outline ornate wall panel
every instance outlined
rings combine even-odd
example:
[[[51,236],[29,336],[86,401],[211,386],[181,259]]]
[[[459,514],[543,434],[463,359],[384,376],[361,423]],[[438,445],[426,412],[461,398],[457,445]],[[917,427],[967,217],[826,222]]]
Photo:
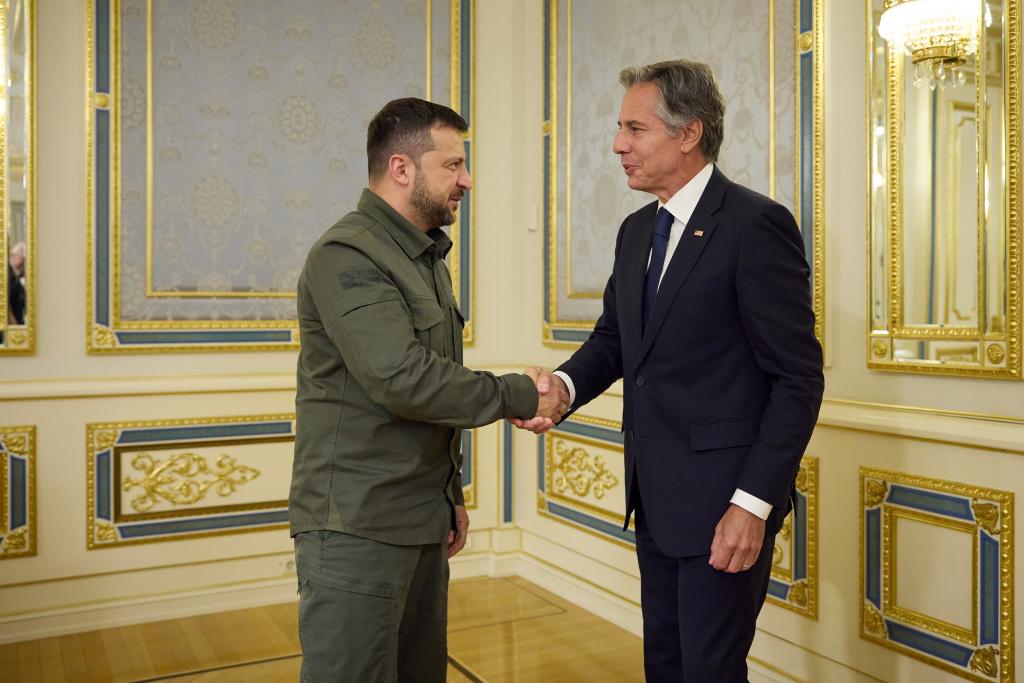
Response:
[[[1013,554],[1013,493],[892,472],[861,468],[861,637],[974,681],[1014,681]]]
[[[622,545],[633,547],[635,541],[632,529],[623,532],[622,527],[625,512],[623,438],[620,423],[576,414],[538,439],[538,510],[541,515]]]
[[[473,0],[364,0],[342,4],[318,0],[286,5],[265,0],[199,0],[190,4],[165,0],[92,0],[89,5],[88,140],[89,213],[88,348],[92,352],[296,348],[295,286],[308,249],[327,228],[355,206],[365,182],[365,133],[368,120],[388,99],[414,95],[451,105],[472,124]],[[471,324],[472,268],[472,195],[467,210],[461,212],[451,234],[455,245],[449,257],[459,305]],[[468,157],[472,151],[472,127],[464,140]],[[472,342],[472,325],[467,323],[465,339]]]
[[[771,576],[769,581],[767,601],[817,620],[818,571],[817,566],[818,492],[818,470],[819,460],[816,456],[804,455],[796,480],[795,507],[785,520],[782,530],[776,537]]]
[[[295,434],[294,414],[118,423],[94,423],[87,425],[88,475],[88,545],[90,549],[120,545],[287,527],[287,501]],[[467,508],[475,508],[477,487],[474,472],[475,431],[463,432],[463,490]]]
[[[731,179],[771,196],[790,208],[801,226],[812,273],[817,337],[823,341],[824,319],[823,116],[822,0],[726,0],[716,3],[658,0],[627,4],[608,1],[545,0],[545,121],[543,125],[545,168],[545,315],[543,338],[547,345],[574,347],[587,338],[601,309],[601,297],[612,265],[615,237],[622,218],[654,199],[651,195],[629,191],[611,147],[621,96],[617,73],[625,66],[682,57],[710,63],[726,98],[726,135],[718,165]]]
[[[0,526],[0,560],[37,555],[36,514],[36,429],[32,426],[0,427]]]
[[[288,487],[295,435],[294,414],[116,423],[92,423],[87,425],[87,545],[91,549],[238,532],[286,528]]]

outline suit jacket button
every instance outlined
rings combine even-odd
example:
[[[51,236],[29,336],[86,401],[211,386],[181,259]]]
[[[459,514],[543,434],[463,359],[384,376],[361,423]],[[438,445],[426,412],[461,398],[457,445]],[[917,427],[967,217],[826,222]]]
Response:
[[[645,382],[645,378],[642,376],[638,376],[635,382],[637,386],[643,386]]]

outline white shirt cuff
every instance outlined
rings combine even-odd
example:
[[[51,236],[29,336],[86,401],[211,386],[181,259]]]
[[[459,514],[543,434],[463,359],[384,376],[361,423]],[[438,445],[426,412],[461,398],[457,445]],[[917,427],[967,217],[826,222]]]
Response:
[[[555,371],[553,374],[561,378],[565,383],[569,393],[570,399],[570,406],[574,404],[576,395],[574,384],[569,376],[563,372],[559,371]]]
[[[740,507],[757,516],[766,521],[772,509],[772,505],[740,489],[737,488],[730,502]]]

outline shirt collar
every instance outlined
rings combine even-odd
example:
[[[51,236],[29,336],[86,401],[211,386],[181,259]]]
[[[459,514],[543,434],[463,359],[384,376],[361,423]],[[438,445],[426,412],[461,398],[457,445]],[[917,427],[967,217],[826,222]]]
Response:
[[[673,195],[666,203],[658,202],[658,209],[665,208],[672,214],[675,219],[685,225],[689,220],[712,175],[714,167],[713,163],[708,163],[688,182]]]
[[[433,248],[443,259],[452,247],[452,241],[442,229],[436,228],[424,233],[409,221],[377,194],[368,189],[364,189],[358,204],[359,210],[369,214],[375,218],[402,249],[410,259],[414,259]]]

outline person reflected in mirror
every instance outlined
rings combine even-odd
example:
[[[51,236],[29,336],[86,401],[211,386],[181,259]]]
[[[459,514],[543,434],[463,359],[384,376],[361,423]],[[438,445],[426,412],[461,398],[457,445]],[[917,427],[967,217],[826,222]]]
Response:
[[[624,531],[634,513],[642,599],[645,674],[648,682],[741,683],[748,680],[746,661],[768,585],[775,537],[791,507],[795,478],[818,414],[824,388],[822,350],[815,336],[808,266],[799,229],[790,212],[776,202],[729,180],[716,165],[724,133],[725,102],[709,66],[684,59],[625,69],[619,75],[625,90],[613,145],[629,188],[654,195],[657,199],[624,219],[615,244],[613,271],[605,289],[602,314],[587,342],[554,373],[539,373],[539,386],[550,393],[570,397],[570,413],[603,393],[614,382],[622,378],[626,509]],[[552,419],[513,420],[536,433],[553,428]]]
[[[25,242],[20,242],[13,245],[9,251],[7,267],[7,290],[8,294],[7,311],[7,325],[25,325],[25,319],[27,300],[25,285],[25,280],[27,253],[27,248]]]

